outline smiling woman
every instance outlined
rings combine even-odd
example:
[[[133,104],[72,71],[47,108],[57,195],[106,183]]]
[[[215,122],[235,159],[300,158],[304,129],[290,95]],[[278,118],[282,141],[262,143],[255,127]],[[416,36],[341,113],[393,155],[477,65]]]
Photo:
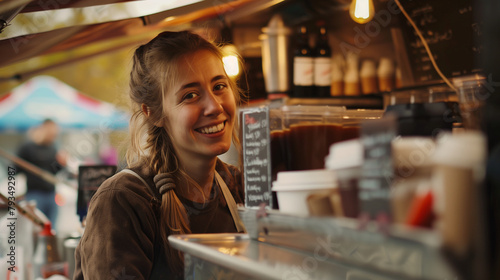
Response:
[[[116,271],[140,279],[167,279],[182,277],[183,261],[179,252],[172,249],[167,237],[172,234],[228,232],[245,231],[236,210],[236,203],[243,203],[244,194],[239,169],[220,161],[217,156],[228,151],[232,142],[238,146],[236,119],[236,109],[240,99],[239,91],[233,79],[229,78],[224,68],[220,49],[200,36],[183,30],[183,32],[164,32],[135,51],[130,79],[130,94],[133,112],[130,123],[131,143],[127,156],[129,168],[107,180],[94,196],[89,208],[86,230],[77,249],[75,279],[110,279]]]
[[[177,82],[179,86],[173,88],[174,95],[167,93],[164,97],[164,108],[165,116],[163,125],[170,135],[174,149],[177,153],[180,164],[192,170],[199,170],[198,166],[191,166],[197,164],[199,156],[213,157],[226,152],[231,146],[232,135],[235,119],[236,103],[234,94],[220,58],[208,50],[200,50],[191,55],[179,58],[179,65],[176,72],[179,77]],[[191,174],[192,177],[201,177],[205,174]]]

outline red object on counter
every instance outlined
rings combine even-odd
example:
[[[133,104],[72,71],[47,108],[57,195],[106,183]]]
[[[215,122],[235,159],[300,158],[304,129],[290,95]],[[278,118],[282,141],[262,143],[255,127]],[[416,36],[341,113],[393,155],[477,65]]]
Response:
[[[48,222],[46,224],[45,222],[43,229],[39,234],[41,236],[55,236],[55,234],[53,230],[52,229],[51,224],[52,223]]]
[[[434,217],[434,214],[432,209],[433,201],[433,194],[430,190],[423,194],[417,195],[414,200],[410,208],[406,222],[406,224],[412,226],[424,227],[431,228]]]

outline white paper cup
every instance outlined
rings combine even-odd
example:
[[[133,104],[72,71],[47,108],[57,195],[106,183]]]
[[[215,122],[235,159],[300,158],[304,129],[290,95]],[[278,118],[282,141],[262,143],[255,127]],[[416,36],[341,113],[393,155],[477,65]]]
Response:
[[[307,198],[312,194],[326,194],[330,193],[337,188],[337,179],[334,171],[321,169],[315,169],[317,170],[291,171],[279,172],[277,175],[277,180],[273,182],[273,186],[272,190],[276,191],[280,212],[296,215],[307,216],[310,214],[308,209]]]

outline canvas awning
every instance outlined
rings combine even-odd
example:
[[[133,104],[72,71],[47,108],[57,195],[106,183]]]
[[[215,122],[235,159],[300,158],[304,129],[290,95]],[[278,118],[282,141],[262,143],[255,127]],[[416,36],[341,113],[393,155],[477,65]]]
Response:
[[[197,22],[224,17],[231,13],[239,15],[252,13],[270,7],[284,0],[221,0],[213,1],[201,0],[188,2],[189,4],[166,10],[161,10],[145,15],[117,20],[103,21],[95,24],[73,25],[68,25],[47,30],[4,39],[0,39],[0,67],[2,67],[34,57],[42,55],[66,51],[92,44],[122,38],[114,44],[108,44],[97,51],[95,55],[111,51],[144,41],[148,40],[162,30],[180,28],[188,28]],[[0,21],[8,22],[19,13],[36,12],[69,8],[90,7],[96,5],[139,2],[146,5],[154,0],[132,1],[119,1],[108,0],[104,1],[86,0],[45,1],[11,0],[0,1]],[[6,77],[0,77],[0,80],[19,79],[38,74],[36,73],[14,73]],[[107,12],[112,13],[113,6],[109,6],[111,10]],[[4,28],[14,28],[12,25]]]
[[[7,94],[2,96],[0,100],[0,132],[23,132],[30,128],[40,124],[43,120],[48,118],[54,120],[62,129],[83,129],[87,128],[98,129],[104,132],[109,130],[128,129],[129,114],[112,104],[94,99],[80,92],[66,84],[50,76],[38,76],[20,85]]]

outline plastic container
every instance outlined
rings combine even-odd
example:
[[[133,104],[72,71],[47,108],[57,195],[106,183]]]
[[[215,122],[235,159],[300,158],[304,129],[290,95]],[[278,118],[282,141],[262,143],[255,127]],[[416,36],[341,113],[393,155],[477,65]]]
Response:
[[[449,102],[437,102],[435,103],[415,103],[391,105],[387,107],[386,114],[390,113],[393,114],[397,117],[397,125],[398,135],[405,136],[437,136],[442,131],[452,131],[454,122],[457,122],[456,110],[454,104]]]
[[[385,111],[381,110],[353,109],[355,110],[346,110],[343,116],[342,121],[342,134],[341,139],[342,141],[347,140],[355,139],[360,137],[360,133],[361,123],[365,121],[381,118]]]
[[[336,106],[309,106],[296,105],[292,106],[286,106],[282,107],[284,126],[283,133],[286,144],[287,158],[287,170],[307,170],[320,169],[324,168],[324,159],[331,144],[341,141],[342,125],[342,117],[345,111],[345,107]]]
[[[403,104],[426,103],[428,103],[429,97],[429,90],[425,89],[411,89],[399,90],[395,90],[389,93],[389,98],[387,102],[386,106],[392,105]]]
[[[397,90],[390,92],[384,102],[387,112],[394,112],[398,117],[398,131],[401,136],[435,136],[442,130],[450,131],[455,127],[461,127],[462,120],[460,112],[457,93],[447,86],[439,85],[434,86],[422,87],[417,88]]]
[[[395,90],[389,93],[388,97],[385,101],[385,106],[401,104],[427,103],[446,102],[458,102],[458,98],[457,93],[447,86],[436,85],[438,86],[421,87],[417,88]]]
[[[358,139],[354,139],[337,143],[331,146],[329,150],[329,154],[325,160],[325,168],[335,173],[338,181],[338,190],[340,197],[340,203],[343,210],[343,215],[346,217],[354,218],[358,217],[360,210],[360,206],[358,194],[359,189],[358,186],[359,179],[361,175],[361,168],[363,161],[363,147],[361,141]]]
[[[485,79],[487,78],[478,75],[474,75],[454,79],[453,82],[457,89],[460,111],[462,115],[464,128],[472,130],[481,130],[483,115],[482,117],[483,112],[482,108],[487,100],[492,94],[494,90],[491,84]]]
[[[307,200],[311,195],[330,195],[337,190],[337,179],[335,173],[329,170],[321,169],[319,170],[287,171],[278,173],[277,180],[273,182],[272,190],[276,192],[279,205],[279,211],[284,213],[302,216],[309,216],[310,212],[308,207]]]
[[[430,87],[428,91],[428,101],[429,103],[440,102],[457,102],[458,104],[458,97],[456,92],[449,87],[447,86],[433,86],[435,87]]]

